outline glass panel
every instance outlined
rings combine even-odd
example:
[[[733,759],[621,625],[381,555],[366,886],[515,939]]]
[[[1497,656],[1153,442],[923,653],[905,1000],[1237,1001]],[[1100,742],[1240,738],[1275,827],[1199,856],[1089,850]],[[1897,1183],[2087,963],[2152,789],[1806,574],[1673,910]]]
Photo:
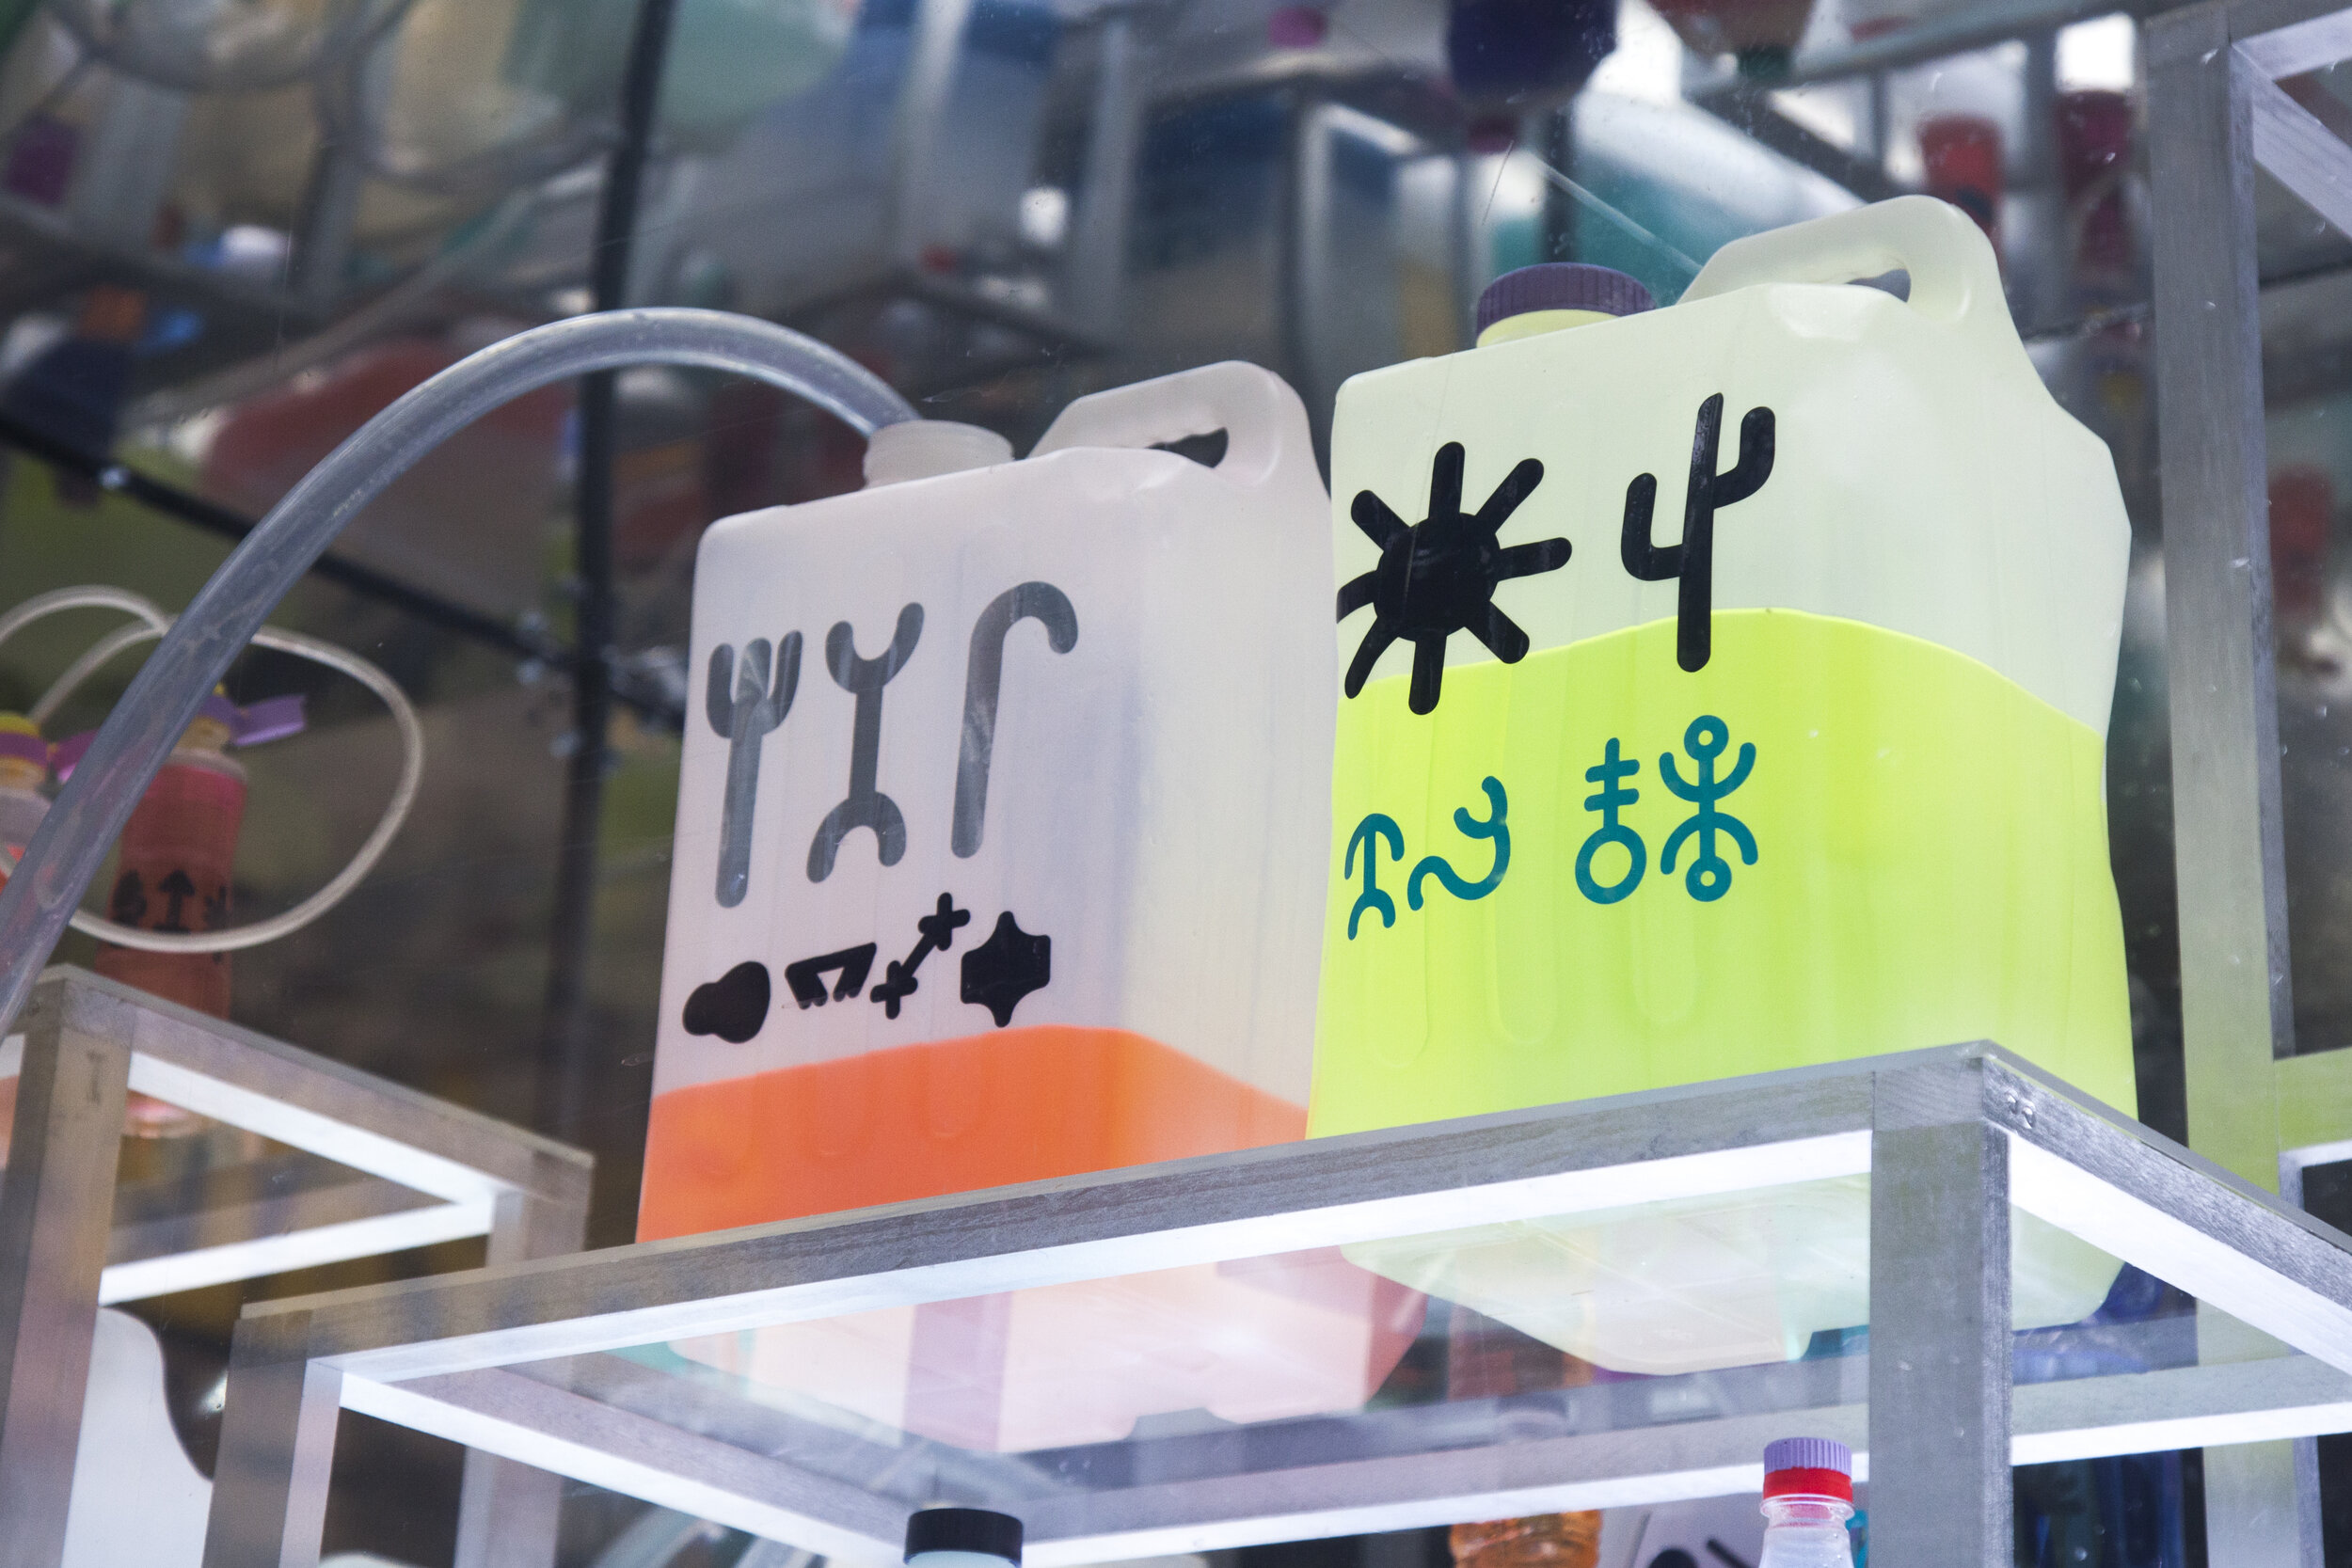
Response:
[[[1057,1514],[1057,1499],[1157,1497],[1145,1512],[1156,1527],[1227,1520],[1240,1509],[1216,1483],[1317,1467],[1295,1491],[1248,1496],[1364,1510],[1408,1500],[1495,1490],[1513,1470],[1507,1449],[1621,1434],[1620,1457],[1653,1453],[1661,1469],[1703,1465],[1692,1423],[1726,1423],[1727,1464],[1754,1463],[1747,1435],[1860,1423],[1868,1389],[1868,1179],[1843,1177],[1719,1197],[1656,1203],[759,1326],[516,1366],[520,1374],[910,1508],[954,1499],[1115,1531],[1125,1513]],[[2022,1212],[2012,1214],[2016,1315],[2013,1376],[2020,1388],[2194,1368],[2198,1359],[2198,1306],[2176,1289]],[[2204,1413],[2152,1384],[2153,1394],[2053,1404],[2021,1392],[2019,1427],[2075,1457],[2117,1450],[2072,1412],[2095,1407],[2108,1422]],[[1624,1473],[1586,1449],[1552,1482]],[[1642,1435],[1669,1429],[1684,1436],[1655,1445]],[[2209,1338],[2231,1322],[2207,1311]]]

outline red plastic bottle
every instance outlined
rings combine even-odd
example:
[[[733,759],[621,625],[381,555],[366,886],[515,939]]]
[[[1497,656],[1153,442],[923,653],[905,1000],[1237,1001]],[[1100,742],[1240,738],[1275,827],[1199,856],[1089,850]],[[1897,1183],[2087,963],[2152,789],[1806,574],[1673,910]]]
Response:
[[[1999,126],[1990,119],[1975,114],[1957,113],[1932,116],[1921,120],[1917,128],[1928,193],[1956,205],[1976,221],[1998,252],[2000,244],[2000,209],[2006,186],[2002,137]]]
[[[117,872],[105,912],[116,923],[150,930],[185,932],[215,930],[229,925],[232,869],[246,798],[246,769],[225,754],[236,712],[223,696],[211,696],[132,815],[120,837]],[[220,1018],[228,1016],[231,988],[229,955],[152,953],[102,943],[95,968],[107,977]]]

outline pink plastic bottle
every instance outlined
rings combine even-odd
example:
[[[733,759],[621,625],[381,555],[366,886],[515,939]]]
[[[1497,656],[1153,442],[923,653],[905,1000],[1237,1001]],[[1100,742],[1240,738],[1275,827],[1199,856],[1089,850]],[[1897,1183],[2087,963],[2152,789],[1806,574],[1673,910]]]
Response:
[[[1766,1446],[1762,1511],[1767,1520],[1759,1568],[1853,1568],[1852,1546],[1845,1525],[1853,1513],[1851,1450],[1841,1443],[1816,1436],[1779,1439]]]
[[[114,921],[141,928],[174,932],[215,929],[228,924],[232,870],[246,797],[246,772],[224,750],[233,735],[235,709],[216,695],[209,700],[135,808],[121,835],[118,870],[106,911]],[[103,943],[94,965],[101,974],[223,1019],[229,1014],[230,976],[228,954],[157,954]]]

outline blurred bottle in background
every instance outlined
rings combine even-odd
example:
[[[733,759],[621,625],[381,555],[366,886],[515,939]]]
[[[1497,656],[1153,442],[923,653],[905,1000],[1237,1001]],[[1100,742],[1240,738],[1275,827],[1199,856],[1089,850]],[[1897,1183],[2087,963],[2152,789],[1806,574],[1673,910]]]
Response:
[[[40,789],[48,773],[48,746],[32,721],[17,713],[0,713],[0,842],[12,859],[22,855],[51,804]],[[7,880],[7,870],[0,867],[0,885]]]
[[[1590,1364],[1456,1304],[1448,1325],[1447,1392],[1450,1400],[1486,1399],[1589,1385],[1595,1372]],[[1448,1538],[1456,1568],[1597,1568],[1602,1517],[1600,1511],[1581,1511],[1454,1525]]]
[[[2134,141],[2134,108],[2126,94],[2108,90],[2077,90],[2061,94],[2057,104],[2057,135],[2060,181],[2066,205],[2066,221],[2077,298],[2085,309],[2113,308],[2137,296],[2137,263],[2127,182]]]
[[[1930,115],[1919,122],[1917,131],[1928,193],[1963,209],[1993,243],[1997,257],[2000,251],[2000,211],[2006,185],[2001,131],[1997,123],[1986,116],[1965,113]]]
[[[217,694],[206,704],[134,811],[120,836],[117,872],[105,913],[118,924],[160,932],[213,931],[228,925],[233,865],[246,799],[246,773],[227,752],[235,710]],[[102,944],[94,967],[103,975],[222,1019],[229,1015],[230,992],[230,955],[158,953]]]
[[[1671,25],[1684,45],[1699,55],[1735,55],[1742,75],[1768,82],[1787,74],[1795,49],[1811,21],[1814,0],[1652,0],[1652,8]]]

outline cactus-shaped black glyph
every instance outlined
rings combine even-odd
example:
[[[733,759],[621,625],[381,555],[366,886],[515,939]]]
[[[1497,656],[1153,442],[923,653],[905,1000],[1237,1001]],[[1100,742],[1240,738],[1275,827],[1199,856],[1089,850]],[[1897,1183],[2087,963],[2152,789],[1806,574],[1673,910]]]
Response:
[[[707,717],[711,728],[730,744],[723,800],[715,895],[721,908],[739,905],[747,894],[761,750],[765,737],[783,722],[793,703],[799,673],[803,637],[796,630],[783,638],[771,675],[771,644],[762,638],[747,642],[739,665],[733,645],[720,644],[710,655],[707,686]]]
[[[1711,581],[1713,529],[1716,511],[1753,497],[1772,475],[1775,451],[1775,419],[1772,408],[1760,406],[1750,409],[1740,422],[1739,458],[1732,470],[1716,472],[1724,397],[1714,393],[1699,405],[1693,436],[1681,542],[1662,548],[1651,541],[1657,478],[1645,472],[1629,483],[1620,549],[1625,569],[1636,578],[1652,582],[1678,577],[1677,662],[1685,672],[1696,672],[1708,663],[1711,650]]]
[[[981,848],[1006,641],[1012,627],[1023,619],[1036,619],[1045,629],[1049,647],[1058,655],[1073,649],[1079,633],[1074,610],[1065,594],[1048,582],[1026,581],[994,597],[977,619],[970,641],[959,758],[953,800],[952,849],[958,858],[970,858]]]
[[[883,689],[912,657],[923,628],[924,612],[920,603],[908,603],[899,612],[891,643],[882,656],[867,659],[856,654],[854,629],[850,622],[836,623],[828,632],[825,650],[828,670],[836,684],[855,698],[850,779],[846,797],[822,820],[811,844],[807,872],[810,881],[823,881],[832,872],[842,840],[854,829],[870,828],[876,834],[881,865],[895,865],[906,850],[906,828],[898,804],[877,788]]]

